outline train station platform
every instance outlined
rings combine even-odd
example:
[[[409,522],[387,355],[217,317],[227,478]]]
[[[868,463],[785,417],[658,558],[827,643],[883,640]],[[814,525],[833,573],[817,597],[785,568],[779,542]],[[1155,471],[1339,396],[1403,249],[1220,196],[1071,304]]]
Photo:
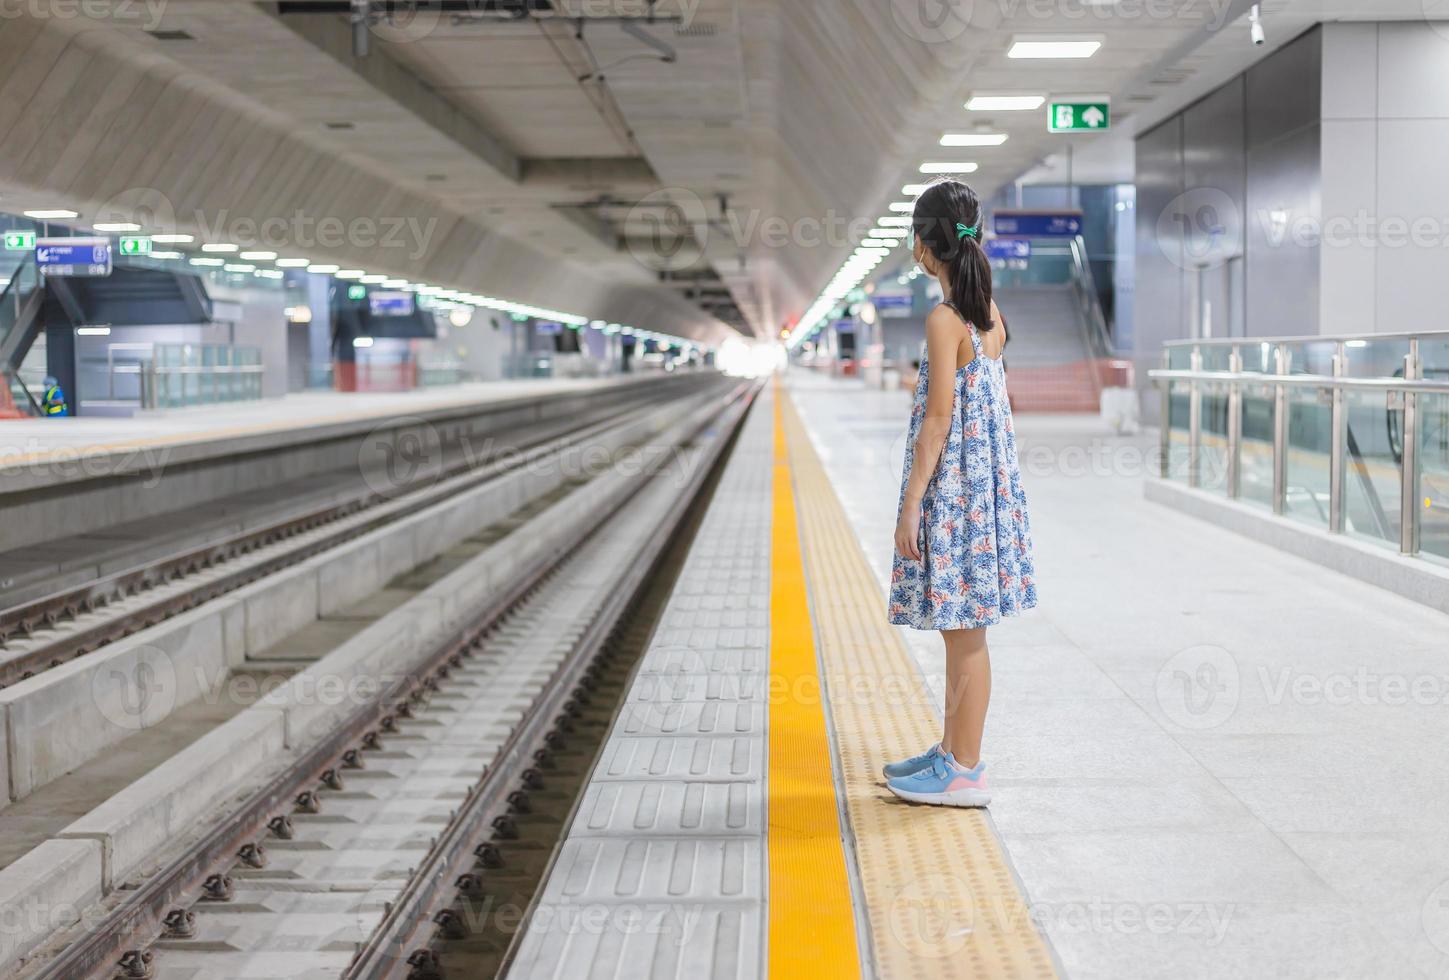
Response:
[[[634,380],[628,376],[591,379],[525,379],[472,383],[394,392],[305,391],[274,398],[144,412],[130,417],[80,416],[52,419],[19,419],[0,422],[0,487],[10,478],[22,472],[30,485],[47,478],[49,469],[63,473],[85,461],[85,475],[95,475],[123,462],[140,460],[158,465],[244,452],[262,440],[270,447],[290,441],[311,441],[329,433],[369,425],[400,416],[453,412],[515,399],[586,391]]]
[[[938,738],[944,665],[939,637],[886,626],[883,610],[910,395],[795,371],[756,403],[567,833],[511,965],[510,977],[711,976],[1429,977],[1449,971],[1449,855],[1439,831],[1449,776],[1425,757],[1442,722],[1444,615],[1143,499],[1147,438],[1122,438],[1086,416],[1021,416],[1017,426],[1035,539],[1041,606],[990,631],[994,686],[984,749],[994,796],[989,811],[923,807],[895,800],[879,776],[882,763],[916,753]]]

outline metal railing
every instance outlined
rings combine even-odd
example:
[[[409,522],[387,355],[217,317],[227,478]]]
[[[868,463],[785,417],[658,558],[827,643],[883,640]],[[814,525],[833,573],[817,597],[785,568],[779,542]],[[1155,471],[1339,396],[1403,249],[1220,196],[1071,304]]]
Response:
[[[1163,367],[1148,372],[1162,393],[1161,476],[1270,507],[1272,512],[1319,524],[1332,533],[1349,532],[1395,545],[1402,555],[1430,554],[1449,559],[1449,332],[1331,337],[1235,338],[1174,341],[1165,346]]]
[[[156,344],[151,358],[138,367],[141,376],[140,403],[144,409],[171,408],[262,398],[262,376],[264,372],[260,348],[220,345]]]

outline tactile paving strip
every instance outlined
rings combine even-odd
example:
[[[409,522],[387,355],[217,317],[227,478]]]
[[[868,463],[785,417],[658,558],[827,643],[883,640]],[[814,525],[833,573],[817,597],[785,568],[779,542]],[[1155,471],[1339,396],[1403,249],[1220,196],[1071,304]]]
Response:
[[[856,860],[868,910],[877,976],[899,980],[920,980],[933,977],[1030,978],[1057,976],[1056,965],[987,816],[978,810],[911,805],[898,800],[885,788],[880,771],[885,762],[914,755],[939,738],[938,721],[922,695],[902,697],[901,691],[922,691],[922,681],[897,632],[885,619],[885,600],[857,542],[839,500],[786,392],[778,390],[793,475],[817,641],[856,848]]]

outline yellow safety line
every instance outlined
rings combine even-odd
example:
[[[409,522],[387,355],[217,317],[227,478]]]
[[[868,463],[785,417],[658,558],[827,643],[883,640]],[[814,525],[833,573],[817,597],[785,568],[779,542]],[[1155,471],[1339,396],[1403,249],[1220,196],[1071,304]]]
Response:
[[[837,496],[786,392],[777,398],[791,458],[819,650],[865,902],[877,976],[899,980],[921,980],[932,977],[1011,978],[1056,977],[1055,960],[1032,919],[1028,905],[987,815],[983,811],[913,805],[898,800],[885,788],[880,769],[885,762],[917,754],[940,737],[939,723],[920,675],[896,629],[886,622],[884,595],[863,554]],[[818,978],[853,976],[821,967]]]
[[[771,542],[770,647],[770,698],[768,736],[768,972],[772,980],[806,977],[816,980],[853,980],[861,975],[854,918],[823,706],[820,699],[816,656],[791,477],[791,466],[781,414],[783,392],[776,382],[774,404],[773,514]]]

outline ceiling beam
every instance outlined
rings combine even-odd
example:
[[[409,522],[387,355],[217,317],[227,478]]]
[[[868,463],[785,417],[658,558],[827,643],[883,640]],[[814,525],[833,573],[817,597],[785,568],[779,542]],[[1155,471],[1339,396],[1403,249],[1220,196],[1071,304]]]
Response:
[[[522,180],[523,166],[521,159],[492,133],[471,117],[380,51],[364,58],[357,58],[353,52],[352,28],[345,14],[328,15],[276,13],[277,19],[292,31],[341,64],[350,69],[386,97],[398,103],[424,122],[481,160],[511,182]]]

